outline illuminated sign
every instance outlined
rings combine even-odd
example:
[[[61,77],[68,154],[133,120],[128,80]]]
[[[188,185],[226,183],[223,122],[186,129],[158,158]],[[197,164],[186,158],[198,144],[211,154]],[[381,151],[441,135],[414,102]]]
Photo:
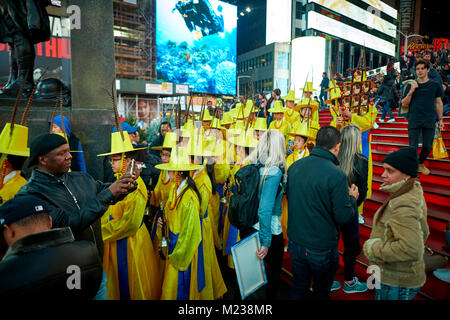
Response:
[[[395,19],[397,19],[398,11],[395,9],[383,2],[379,0],[361,0],[366,3],[371,7],[376,9],[387,14]]]
[[[291,8],[292,4],[291,0],[267,0],[266,29],[266,45],[276,42],[291,42],[291,21],[292,13]]]
[[[375,5],[376,1],[370,1],[375,3],[374,4],[373,8],[377,10],[371,10],[370,9],[365,10],[347,1],[343,0],[309,0],[309,2],[313,2],[336,12],[361,23],[365,24],[368,28],[376,30],[388,35],[393,38],[396,38],[396,26],[393,24],[381,18],[378,11],[381,6],[379,5]],[[331,14],[330,18],[337,20],[341,20],[339,17],[331,13],[321,13],[328,16]]]
[[[313,11],[308,11],[308,22],[307,29],[314,29],[352,42],[372,49],[391,56],[395,56],[395,44],[392,43],[350,26],[338,21],[322,15]]]
[[[322,37],[305,37],[300,37],[292,40],[291,80],[291,89],[295,89],[296,97],[301,98],[303,94],[301,88],[303,88],[306,81],[313,82],[313,88],[320,91],[320,83],[322,80],[322,74],[325,70],[325,50],[326,40]]]
[[[156,11],[156,42],[157,50],[156,59],[157,77],[158,81],[189,85],[190,91],[194,92],[235,95],[236,90],[236,59],[237,23],[237,7],[222,1],[214,0],[158,0]]]

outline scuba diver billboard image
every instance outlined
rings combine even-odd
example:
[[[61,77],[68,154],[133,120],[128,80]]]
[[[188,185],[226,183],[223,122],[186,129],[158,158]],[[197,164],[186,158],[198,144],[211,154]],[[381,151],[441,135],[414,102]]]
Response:
[[[157,0],[156,40],[157,48],[157,81],[189,85],[191,92],[233,95],[236,93],[236,68],[237,10],[236,6],[217,0]]]

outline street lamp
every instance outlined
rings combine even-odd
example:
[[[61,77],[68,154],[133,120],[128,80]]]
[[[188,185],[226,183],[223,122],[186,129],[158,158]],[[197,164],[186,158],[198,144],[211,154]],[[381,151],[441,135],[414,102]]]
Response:
[[[243,75],[239,76],[237,78],[237,96],[240,97],[240,92],[239,88],[240,88],[239,84],[239,80],[242,78],[251,78],[251,76]]]
[[[397,29],[391,28],[388,29],[394,30],[404,36],[405,40],[404,49],[404,55],[406,55],[407,51],[408,42],[408,38],[413,37],[419,37],[423,38],[423,36],[418,34],[406,34]]]

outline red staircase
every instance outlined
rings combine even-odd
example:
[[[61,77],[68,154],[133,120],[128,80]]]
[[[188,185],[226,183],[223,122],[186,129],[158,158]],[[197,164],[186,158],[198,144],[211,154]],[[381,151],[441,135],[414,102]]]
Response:
[[[446,237],[445,232],[447,223],[450,219],[450,158],[439,160],[434,160],[430,152],[430,157],[425,161],[425,165],[431,172],[429,176],[419,175],[427,204],[428,212],[427,222],[430,230],[430,234],[426,242],[427,251],[447,257],[450,257],[442,248],[446,243]],[[373,169],[372,198],[365,201],[363,215],[366,223],[360,225],[360,240],[362,245],[370,236],[374,214],[389,195],[379,190],[382,183],[381,175],[383,171],[382,161],[387,154],[400,148],[408,146],[408,136],[407,121],[403,117],[397,118],[395,122],[391,123],[380,122],[380,113],[377,117],[378,129],[371,128]],[[427,280],[416,299],[450,300],[450,285],[436,278],[430,271],[427,275]],[[374,300],[373,291],[369,290],[362,294],[344,294],[341,289],[332,293],[332,299],[341,300],[367,299]],[[365,272],[369,262],[362,252],[357,260],[355,271],[360,281],[365,281],[369,275]],[[450,155],[450,117],[444,117],[445,128],[442,134],[448,152]],[[291,263],[287,252],[284,258],[283,269],[284,273],[283,280],[290,282],[292,278],[291,273]],[[319,121],[321,126],[328,125],[332,119],[329,109],[325,109],[319,112]],[[343,281],[343,268],[340,268],[336,276],[336,280]],[[341,239],[338,246],[339,251],[342,255],[344,247]],[[339,264],[343,267],[342,258]],[[393,116],[397,116],[395,110]]]

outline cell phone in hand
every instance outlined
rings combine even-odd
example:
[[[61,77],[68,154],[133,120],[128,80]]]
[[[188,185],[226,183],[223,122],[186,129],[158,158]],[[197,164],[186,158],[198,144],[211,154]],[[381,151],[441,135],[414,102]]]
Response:
[[[130,174],[130,176],[133,176],[135,173],[136,166],[135,161],[136,160],[132,159],[129,166],[128,167],[126,171],[126,174]]]

